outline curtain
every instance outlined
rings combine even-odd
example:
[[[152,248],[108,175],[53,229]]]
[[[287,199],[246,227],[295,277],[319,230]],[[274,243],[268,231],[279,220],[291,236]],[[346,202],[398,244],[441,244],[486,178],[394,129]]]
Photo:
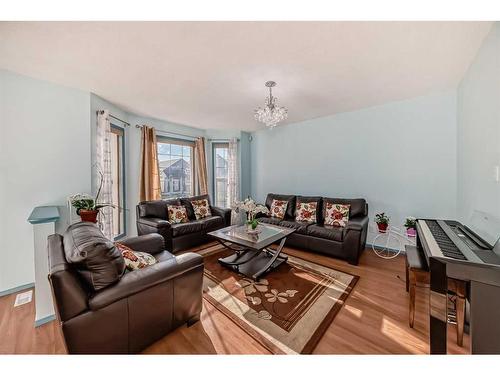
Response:
[[[161,199],[161,193],[157,147],[155,128],[144,125],[141,130],[141,159],[140,182],[140,201],[148,201]]]
[[[207,171],[207,166],[205,152],[205,141],[203,137],[195,139],[195,166],[198,178],[199,192],[201,195],[208,194]]]
[[[118,202],[112,202],[112,189],[113,183],[112,179],[111,140],[111,128],[108,110],[98,111],[97,120],[96,149],[96,175],[94,179],[94,190],[96,194],[100,188],[99,196],[96,203],[111,204]],[[105,237],[111,240],[114,238],[113,227],[113,207],[105,207],[100,210],[99,225]]]
[[[232,138],[229,142],[228,153],[228,175],[227,198],[227,207],[234,207],[235,203],[240,200],[239,172],[238,149],[238,142],[236,138]],[[239,224],[240,219],[239,215],[236,214],[235,210],[232,210],[232,215],[231,220],[232,224]]]

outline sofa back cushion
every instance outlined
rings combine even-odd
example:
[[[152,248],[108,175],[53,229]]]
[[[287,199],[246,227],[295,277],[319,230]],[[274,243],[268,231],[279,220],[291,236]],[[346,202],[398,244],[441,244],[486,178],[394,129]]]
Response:
[[[296,209],[297,209],[300,203],[316,203],[316,216],[315,221],[316,223],[320,223],[322,219],[322,197],[314,196],[296,196]],[[294,215],[297,215],[296,211]]]
[[[148,201],[140,202],[138,206],[138,211],[139,217],[154,217],[159,218],[164,220],[168,220],[167,211],[167,205],[180,205],[181,203],[179,199],[173,199],[169,200],[160,200]]]
[[[366,200],[361,198],[355,199],[330,198],[322,198],[323,204],[322,215],[324,220],[325,214],[326,203],[349,205],[350,207],[349,214],[349,218],[360,216],[365,216],[368,214],[367,209]]]
[[[95,224],[86,222],[81,222],[69,226],[63,237],[64,251],[67,262],[72,264],[83,280],[87,283],[91,290],[96,291],[100,290],[119,281],[125,270],[125,262],[119,250],[115,247],[114,243],[105,238],[101,231]]]
[[[208,194],[204,194],[206,195],[200,195],[187,198],[181,198],[180,201],[182,205],[186,206],[187,211],[189,219],[190,220],[196,220],[196,217],[193,206],[190,202],[200,200],[206,199],[210,207],[211,203],[210,205],[210,199]]]
[[[272,204],[273,200],[285,200],[289,203],[287,205],[285,219],[294,219],[295,213],[296,196],[294,195],[285,195],[272,193],[268,193],[265,203],[265,204],[268,209],[270,209]]]

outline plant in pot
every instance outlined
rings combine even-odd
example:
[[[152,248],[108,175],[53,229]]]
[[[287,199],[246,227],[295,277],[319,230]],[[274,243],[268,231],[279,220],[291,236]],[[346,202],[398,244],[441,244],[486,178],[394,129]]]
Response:
[[[98,203],[99,198],[103,184],[103,176],[102,172],[99,172],[100,176],[100,182],[99,187],[97,193],[95,197],[85,194],[77,194],[70,197],[70,202],[72,206],[76,208],[76,213],[80,216],[82,221],[88,222],[97,223],[97,218],[101,208],[108,207],[116,207],[110,203]]]
[[[408,237],[416,237],[416,218],[414,217],[407,217],[404,225],[406,228],[406,232]]]
[[[386,233],[390,221],[390,217],[389,217],[383,212],[381,213],[376,214],[375,219],[376,225],[377,223],[378,231],[381,233]]]
[[[246,213],[246,219],[247,232],[254,233],[258,232],[258,228],[259,223],[256,218],[258,213],[268,214],[269,210],[265,206],[260,204],[256,204],[252,198],[249,197],[243,201],[239,201],[235,202],[234,207],[235,211],[238,212],[242,211]]]

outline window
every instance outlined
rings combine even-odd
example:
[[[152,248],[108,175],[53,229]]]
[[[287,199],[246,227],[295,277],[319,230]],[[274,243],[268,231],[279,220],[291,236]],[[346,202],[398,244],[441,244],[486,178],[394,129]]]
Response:
[[[163,199],[175,198],[193,196],[194,192],[194,142],[178,140],[162,137],[158,137],[158,148],[159,170],[161,190]]]
[[[124,168],[124,130],[120,127],[111,124],[111,161],[112,179],[113,183],[112,188],[112,201],[117,207],[113,208],[113,230],[114,238],[118,239],[126,235],[125,210],[125,191]]]
[[[213,146],[213,159],[214,181],[214,186],[215,206],[220,207],[228,207],[227,196],[228,174],[228,155],[229,147],[227,143],[214,143]]]

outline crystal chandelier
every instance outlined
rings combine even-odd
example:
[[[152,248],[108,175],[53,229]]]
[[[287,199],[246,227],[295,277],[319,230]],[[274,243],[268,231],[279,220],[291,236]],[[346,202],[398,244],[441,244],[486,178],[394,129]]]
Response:
[[[265,86],[269,88],[269,96],[266,100],[266,104],[264,108],[259,107],[255,110],[255,114],[254,116],[256,120],[263,123],[268,127],[272,129],[280,122],[287,119],[288,113],[287,109],[284,107],[280,107],[276,105],[277,98],[272,96],[272,87],[276,86],[276,82],[272,81],[265,82]]]

